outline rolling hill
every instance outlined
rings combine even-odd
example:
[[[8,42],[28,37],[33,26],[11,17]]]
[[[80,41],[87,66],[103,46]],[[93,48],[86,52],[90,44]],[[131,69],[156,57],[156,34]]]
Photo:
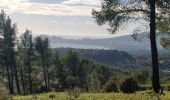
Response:
[[[148,35],[141,35],[138,37],[138,41],[134,40],[131,35],[125,35],[127,36],[123,36],[112,38],[94,39],[87,38],[81,39],[65,39],[61,37],[54,37],[56,36],[49,37],[51,43],[51,47],[53,48],[60,47],[68,48],[67,47],[73,48],[88,49],[96,49],[113,50],[124,51],[129,53],[130,54],[134,56],[146,55],[150,55],[150,42],[148,37],[146,36]],[[159,40],[161,39],[157,38],[157,42],[159,54],[161,55],[165,55],[169,54],[169,51],[161,47]]]

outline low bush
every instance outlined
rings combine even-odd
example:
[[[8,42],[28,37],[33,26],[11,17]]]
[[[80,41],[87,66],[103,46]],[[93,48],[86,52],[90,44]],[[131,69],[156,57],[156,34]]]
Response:
[[[32,95],[32,100],[37,100],[38,98],[39,97],[35,94]]]
[[[111,80],[109,80],[104,86],[103,90],[101,91],[104,92],[108,93],[111,92],[118,92],[118,90],[117,83]]]
[[[54,99],[55,98],[55,94],[50,94],[49,97],[50,99]]]
[[[152,90],[152,86],[150,85],[140,85],[139,90],[142,91]]]
[[[163,90],[168,91],[170,91],[170,85],[168,84],[164,85],[162,85]]]
[[[119,87],[122,92],[127,93],[132,93],[136,92],[139,88],[139,87],[136,81],[131,77],[125,77],[121,79],[120,79],[119,83]]]
[[[70,99],[73,97],[74,98],[78,98],[80,96],[81,90],[79,88],[75,87],[74,89],[67,89],[66,92],[68,94]]]
[[[139,90],[142,91],[152,90],[152,85],[140,85]],[[163,90],[164,91],[170,91],[170,85],[168,84],[165,84],[161,85],[161,87]]]
[[[8,100],[10,97],[6,89],[2,87],[0,87],[0,100]]]

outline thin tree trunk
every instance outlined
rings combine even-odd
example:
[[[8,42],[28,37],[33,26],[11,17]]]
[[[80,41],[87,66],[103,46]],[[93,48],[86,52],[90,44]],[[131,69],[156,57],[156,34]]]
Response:
[[[23,89],[23,94],[25,95],[26,94],[25,89],[24,79],[23,68],[23,63],[22,61],[20,72],[21,76],[21,80]]]
[[[14,83],[13,85],[14,78],[14,74],[13,69],[10,65],[10,69],[11,73],[10,71],[11,79],[11,88],[13,94],[14,92]]]
[[[28,66],[29,76],[29,91],[31,95],[32,93],[32,79],[31,75],[32,71],[30,60],[30,56],[28,54],[28,60],[27,58],[28,62]]]
[[[11,84],[11,80],[9,68],[8,64],[6,62],[7,69],[7,73],[8,81],[8,85],[10,93],[11,94],[13,94],[13,90]]]
[[[15,78],[17,89],[18,94],[20,94],[20,88],[18,76],[18,72],[15,61],[14,63],[14,67],[13,65],[14,69],[14,72]]]
[[[89,92],[88,83],[87,85],[87,80],[85,78],[85,82],[86,90],[87,94]]]
[[[48,91],[50,91],[50,80],[49,76],[48,67],[46,68],[47,70],[47,76],[48,80],[47,78],[48,85],[47,83],[48,87]]]
[[[48,90],[47,79],[46,75],[45,64],[44,60],[45,62],[44,52],[43,54],[42,60],[43,66],[44,76],[45,86],[46,90],[45,90],[47,94]]]
[[[5,36],[4,35],[5,40],[4,38],[4,48],[5,58],[5,62],[7,69],[8,85],[9,89],[11,95],[12,94],[14,93],[13,88],[12,79],[13,81],[12,76],[14,75],[11,76],[12,71],[10,66],[8,65],[10,64],[9,59],[9,55],[8,50],[10,49],[7,49],[7,44]]]
[[[152,82],[153,90],[157,93],[159,93],[160,88],[159,77],[159,73],[158,58],[158,54],[156,40],[156,32],[155,17],[155,13],[156,15],[155,8],[155,4],[156,0],[149,0],[151,13],[150,18],[150,41],[151,45],[152,61]]]

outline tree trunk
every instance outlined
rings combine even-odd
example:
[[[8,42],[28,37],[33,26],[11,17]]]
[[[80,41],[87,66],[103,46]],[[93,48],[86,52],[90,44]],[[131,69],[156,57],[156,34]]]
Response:
[[[9,90],[11,95],[12,94],[14,93],[13,88],[13,81],[12,83],[13,79],[13,77],[12,79],[13,75],[11,75],[12,71],[10,66],[9,63],[10,65],[9,56],[9,52],[8,54],[9,50],[8,52],[9,49],[7,47],[7,42],[5,34],[4,37],[4,49],[5,59],[5,63],[7,70],[8,84]],[[5,30],[5,29],[4,28],[4,30]]]
[[[13,85],[14,78],[14,74],[13,69],[10,65],[10,72],[11,70],[10,74],[11,80],[10,79],[11,83],[11,88],[13,94],[14,92],[14,83]]]
[[[150,42],[151,46],[152,62],[152,82],[153,90],[157,93],[159,93],[160,88],[159,77],[159,73],[158,58],[158,54],[156,40],[156,28],[155,21],[156,23],[155,18],[156,14],[155,9],[155,1],[157,0],[149,0],[150,6],[150,11],[151,9],[150,15],[151,13],[150,18]]]
[[[8,84],[9,90],[11,95],[12,93],[13,95],[13,90],[11,84],[11,80],[9,68],[8,64],[6,62],[7,72]]]
[[[28,54],[28,60],[27,58],[28,62],[28,66],[29,76],[29,91],[31,95],[32,93],[32,79],[31,75],[32,71],[30,60],[30,56]]]
[[[89,90],[87,80],[85,78],[85,81],[86,91],[88,94]]]
[[[45,59],[44,54],[43,52],[42,62],[43,66],[44,76],[45,86],[46,90],[45,90],[47,94],[48,90],[47,79],[46,74],[45,61],[44,63]]]
[[[14,67],[13,65],[14,69],[14,72],[15,78],[17,89],[18,94],[20,94],[20,88],[18,76],[18,72],[15,61],[14,63]]]
[[[48,80],[47,78],[48,85],[47,83],[48,87],[48,91],[50,91],[50,79],[48,70],[48,66],[46,69],[47,69],[47,76]]]
[[[23,89],[23,94],[25,95],[26,94],[25,89],[24,79],[23,68],[23,62],[22,62],[20,71],[21,77],[21,81]]]

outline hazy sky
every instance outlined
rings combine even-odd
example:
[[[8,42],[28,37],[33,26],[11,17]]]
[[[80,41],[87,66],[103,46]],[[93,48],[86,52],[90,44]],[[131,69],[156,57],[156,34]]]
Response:
[[[107,26],[98,26],[95,22],[95,21],[92,17],[91,13],[92,9],[100,10],[100,8],[101,0],[0,0],[0,8],[5,10],[10,17],[11,17],[12,21],[17,23],[18,27],[20,33],[24,32],[26,28],[32,30],[33,34],[36,35],[42,34],[51,35],[64,35],[68,36],[72,35],[73,36],[75,35],[89,37],[91,36],[96,37],[102,37],[100,36],[108,37],[113,36],[109,34],[107,30]],[[125,25],[128,26],[128,27],[121,31],[119,31],[117,35],[122,35],[132,33],[132,29],[133,31],[136,27],[136,24],[132,24],[130,25]]]

